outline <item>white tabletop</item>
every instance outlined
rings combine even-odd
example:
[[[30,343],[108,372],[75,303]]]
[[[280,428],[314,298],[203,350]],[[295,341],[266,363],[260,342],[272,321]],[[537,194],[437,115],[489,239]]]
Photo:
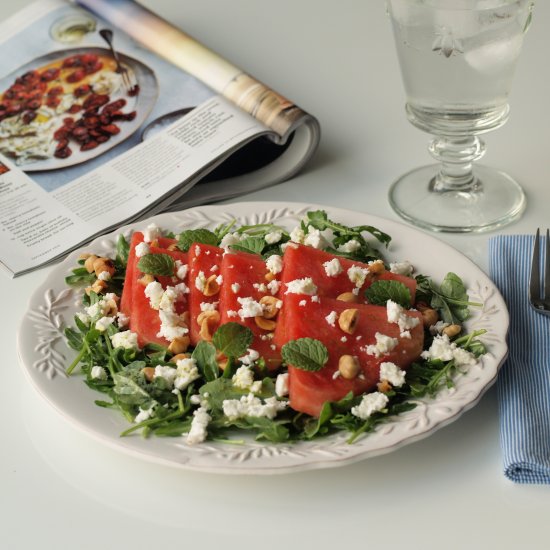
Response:
[[[496,391],[492,387],[476,407],[433,435],[390,454],[340,468],[269,477],[207,475],[156,465],[122,454],[77,431],[38,396],[25,379],[16,355],[16,331],[30,293],[44,278],[50,267],[13,280],[3,277],[0,287],[3,323],[0,344],[3,353],[0,410],[3,437],[0,458],[0,547],[9,550],[37,548],[48,550],[113,548],[136,549],[181,547],[216,548],[342,548],[349,547],[429,549],[548,548],[547,518],[550,487],[514,485],[502,475]],[[407,170],[430,161],[426,148],[429,138],[405,121],[403,91],[390,29],[382,1],[278,0],[275,4],[257,0],[202,0],[198,1],[148,0],[145,4],[320,118],[324,134],[319,152],[303,173],[286,183],[239,199],[311,202],[349,208],[397,220],[386,199],[390,181]],[[550,83],[548,68],[550,2],[539,2],[521,57],[511,98],[511,118],[504,127],[486,136],[488,148],[485,162],[510,173],[523,184],[529,203],[524,218],[500,232],[525,234],[549,225],[548,143]],[[487,235],[440,235],[487,270]],[[0,19],[29,3],[25,0],[1,0]]]

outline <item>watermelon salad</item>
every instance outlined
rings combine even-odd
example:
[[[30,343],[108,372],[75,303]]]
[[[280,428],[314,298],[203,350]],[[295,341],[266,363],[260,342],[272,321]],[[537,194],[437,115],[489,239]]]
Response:
[[[109,258],[83,253],[66,284],[84,287],[82,309],[74,317],[74,326],[65,330],[67,344],[78,352],[67,373],[80,369],[87,385],[103,394],[97,405],[119,410],[131,424],[121,435],[137,432],[146,435],[183,437],[190,446],[208,440],[241,443],[243,429],[258,440],[281,442],[307,440],[344,430],[349,442],[415,406],[415,399],[452,387],[455,376],[464,373],[485,351],[480,330],[466,335],[463,327],[471,308],[482,304],[471,303],[461,278],[450,271],[443,281],[435,282],[428,275],[416,273],[408,261],[386,263],[383,254],[392,238],[373,226],[350,227],[329,219],[326,211],[309,211],[293,231],[269,224],[238,227],[234,222],[210,229],[187,229],[176,235],[151,224],[143,231],[134,232],[129,241],[119,235],[115,257]]]

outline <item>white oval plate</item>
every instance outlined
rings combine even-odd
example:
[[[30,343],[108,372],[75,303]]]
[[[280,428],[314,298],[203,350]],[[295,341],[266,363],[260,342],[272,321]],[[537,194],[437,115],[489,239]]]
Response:
[[[290,229],[296,226],[307,210],[322,208],[327,211],[330,218],[348,225],[372,225],[391,235],[393,240],[385,255],[391,261],[410,260],[417,272],[432,276],[436,282],[441,281],[448,271],[453,271],[463,278],[472,300],[483,303],[483,308],[474,308],[472,317],[467,322],[467,330],[485,328],[488,332],[483,338],[490,351],[465,374],[456,377],[456,386],[452,391],[442,390],[434,399],[420,399],[415,409],[399,416],[352,444],[347,444],[345,433],[307,442],[284,444],[259,443],[249,439],[243,446],[209,442],[193,446],[187,446],[183,438],[142,437],[138,434],[122,438],[118,436],[129,425],[118,412],[98,407],[93,403],[100,395],[90,390],[77,373],[67,378],[65,371],[75,354],[63,342],[63,327],[73,324],[74,313],[80,308],[81,291],[66,288],[64,278],[76,264],[80,251],[76,251],[54,269],[32,296],[18,332],[18,351],[23,369],[34,387],[56,410],[78,427],[115,448],[158,463],[209,472],[226,473],[269,474],[338,466],[392,451],[405,444],[421,439],[454,420],[477,403],[486,389],[495,381],[499,368],[507,354],[506,337],[508,326],[508,313],[501,295],[486,274],[462,254],[435,238],[405,225],[359,212],[307,204],[242,202],[235,204],[199,207],[180,212],[163,214],[123,228],[116,232],[97,239],[83,249],[101,255],[111,254],[114,250],[117,235],[121,232],[128,236],[132,230],[144,229],[152,220],[163,229],[179,232],[185,228],[214,226],[235,219],[241,224],[275,223]]]

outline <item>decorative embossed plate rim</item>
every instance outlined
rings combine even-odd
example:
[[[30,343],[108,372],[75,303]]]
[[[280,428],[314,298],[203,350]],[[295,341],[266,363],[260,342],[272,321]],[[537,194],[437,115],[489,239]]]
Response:
[[[119,433],[128,425],[119,413],[98,407],[94,403],[97,394],[88,389],[78,375],[67,377],[63,371],[74,355],[63,343],[63,326],[70,324],[80,301],[80,292],[65,287],[64,278],[74,266],[80,251],[76,251],[54,268],[33,295],[18,331],[18,351],[24,371],[39,394],[69,421],[103,442],[133,455],[159,463],[201,471],[221,473],[270,474],[339,466],[398,449],[402,445],[421,439],[454,420],[477,403],[486,389],[495,381],[499,368],[507,354],[506,335],[508,328],[508,313],[501,295],[486,274],[462,254],[436,238],[399,223],[358,212],[310,204],[266,202],[244,202],[226,205],[204,206],[180,212],[162,214],[124,228],[95,240],[84,248],[97,254],[113,252],[117,235],[121,232],[127,235],[153,221],[164,229],[176,231],[190,227],[210,227],[234,219],[245,224],[275,222],[289,228],[294,227],[308,209],[326,209],[330,217],[348,225],[371,224],[390,234],[394,238],[386,255],[391,260],[410,260],[418,272],[429,274],[439,281],[450,270],[459,274],[468,286],[471,298],[484,303],[467,323],[468,330],[484,327],[488,330],[484,338],[491,350],[478,364],[456,379],[456,387],[451,391],[443,390],[433,399],[419,400],[417,408],[379,427],[376,431],[350,445],[345,442],[346,434],[341,434],[313,441],[290,444],[259,443],[248,439],[243,446],[209,442],[190,447],[180,438],[143,438],[138,435],[120,438]]]

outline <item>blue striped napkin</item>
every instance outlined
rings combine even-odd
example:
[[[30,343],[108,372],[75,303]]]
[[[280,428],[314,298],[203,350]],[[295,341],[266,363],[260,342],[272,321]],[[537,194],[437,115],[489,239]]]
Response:
[[[510,313],[509,356],[499,375],[497,386],[500,420],[500,435],[505,475],[514,482],[550,484],[550,318],[536,313],[530,308],[528,300],[528,282],[534,237],[527,235],[501,235],[489,239],[490,274],[505,299]]]

